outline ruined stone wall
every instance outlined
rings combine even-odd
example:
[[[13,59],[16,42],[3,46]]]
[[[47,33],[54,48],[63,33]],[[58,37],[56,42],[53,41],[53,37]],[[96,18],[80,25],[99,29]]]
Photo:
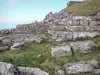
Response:
[[[100,13],[95,14],[97,15],[91,16],[73,16],[65,12],[60,13],[56,14],[49,13],[44,20],[45,21],[51,24],[52,25],[49,25],[48,33],[52,35],[52,40],[61,41],[76,40],[81,39],[85,39],[92,38],[98,36],[100,36]],[[59,16],[60,14],[60,18]]]

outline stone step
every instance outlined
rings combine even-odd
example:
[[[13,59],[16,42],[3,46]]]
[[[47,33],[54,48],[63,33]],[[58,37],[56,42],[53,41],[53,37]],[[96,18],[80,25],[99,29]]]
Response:
[[[92,51],[94,48],[95,50],[95,45],[92,41],[88,40],[84,41],[72,42],[70,44],[66,45],[62,46],[64,45],[60,46],[55,46],[51,47],[51,55],[54,57],[58,57],[67,56],[71,56],[78,52],[84,53],[88,53]]]
[[[73,25],[75,26],[62,25],[50,25],[49,28],[50,30],[59,31],[100,31],[100,25],[90,26],[77,26]]]
[[[60,41],[67,41],[80,40],[85,40],[90,38],[94,38],[95,37],[100,36],[100,32],[95,32],[97,31],[93,32],[85,32],[87,31],[81,32],[72,32],[60,31],[56,31],[48,30],[48,33],[51,34],[51,40]]]
[[[98,62],[96,60],[93,60],[89,61],[83,61],[79,62],[67,63],[61,68],[63,69],[57,68],[55,71],[55,75],[76,75],[76,73],[82,73],[82,75],[84,74],[85,75],[89,74],[89,75],[93,74],[94,75],[100,75],[100,69],[94,69],[98,67],[99,67]]]

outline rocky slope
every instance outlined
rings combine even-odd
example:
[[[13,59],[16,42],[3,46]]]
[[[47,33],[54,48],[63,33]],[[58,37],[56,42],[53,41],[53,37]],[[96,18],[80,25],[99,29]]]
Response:
[[[71,14],[65,11],[62,12],[57,13],[53,14],[51,11],[50,13],[46,15],[45,19],[41,22],[36,22],[29,24],[21,25],[17,25],[15,29],[7,30],[0,30],[0,52],[2,52],[16,50],[20,51],[28,45],[28,44],[33,43],[38,44],[40,46],[39,44],[42,44],[46,42],[47,38],[48,39],[50,43],[51,40],[53,43],[57,41],[61,42],[65,42],[64,43],[60,45],[52,46],[50,44],[44,45],[43,44],[44,48],[51,47],[51,51],[50,58],[48,59],[54,60],[51,58],[57,58],[67,56],[73,57],[79,52],[83,54],[87,54],[92,52],[97,49],[97,48],[100,44],[97,45],[97,42],[95,45],[95,42],[90,39],[92,39],[96,37],[100,37],[100,12],[97,12],[97,14],[90,16],[74,16]],[[63,65],[60,70],[59,68],[55,69],[55,75],[61,75],[74,74],[74,75],[77,73],[84,73],[82,74],[84,75],[88,73],[90,75],[93,73],[93,75],[100,74],[100,70],[99,61],[93,60],[91,61],[84,61],[68,63],[63,63]],[[13,67],[14,68],[12,71],[12,73],[8,73],[10,72],[8,69],[4,68],[3,72],[2,69],[2,64],[3,64],[1,61],[1,67],[0,65],[1,72],[0,70],[1,75],[18,75],[22,75],[24,74],[17,74],[17,73],[21,72],[25,73],[24,75],[42,75],[42,74],[38,73],[37,70],[37,69],[31,68],[19,67],[15,67],[19,70],[17,70]],[[46,51],[41,54],[38,55],[37,58],[42,57],[43,59],[43,53],[46,53]],[[50,74],[46,73],[43,71],[43,75],[48,75]],[[48,57],[50,52],[47,52],[48,56],[45,57]],[[46,58],[44,62],[47,62],[48,58],[47,60]],[[39,71],[40,72],[42,70],[38,69]],[[7,71],[4,73],[5,69]],[[16,74],[15,74],[15,70],[16,71]],[[4,63],[4,64],[8,64],[6,63]],[[77,3],[79,2],[74,2]],[[67,44],[65,43],[68,42]],[[31,48],[34,49],[36,48]],[[97,55],[99,56],[98,53]],[[12,61],[14,60],[9,60]],[[42,62],[41,64],[43,65]],[[7,72],[8,74],[5,73]],[[38,49],[37,47],[36,49]],[[70,8],[70,5],[69,6]],[[41,48],[42,50],[42,47]]]

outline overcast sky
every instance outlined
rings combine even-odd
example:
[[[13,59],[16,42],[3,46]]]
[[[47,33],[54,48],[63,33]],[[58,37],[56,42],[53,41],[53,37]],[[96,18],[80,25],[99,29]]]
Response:
[[[35,21],[35,20],[39,21],[43,20],[47,13],[48,14],[51,10],[54,14],[54,12],[58,12],[64,8],[66,7],[67,3],[68,2],[73,0],[0,0],[0,29],[6,29],[13,28],[18,24],[30,23]],[[75,1],[79,1],[81,0],[77,0]]]

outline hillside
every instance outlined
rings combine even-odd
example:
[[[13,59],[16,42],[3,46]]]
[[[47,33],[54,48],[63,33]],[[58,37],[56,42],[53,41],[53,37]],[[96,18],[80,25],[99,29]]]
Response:
[[[5,73],[7,72],[7,75],[88,75],[100,75],[100,11],[99,13],[100,7],[100,0],[87,0],[86,2],[78,3],[73,4],[64,9],[61,12],[54,14],[51,12],[47,14],[45,18],[42,22],[38,22],[36,21],[33,23],[21,25],[17,25],[16,28],[9,30],[0,30],[0,74],[2,75],[6,75]],[[10,69],[8,63],[14,64],[18,67],[10,66]],[[9,73],[16,72],[14,71],[18,71],[16,73],[12,74]],[[3,68],[2,63],[5,67]],[[39,71],[36,69],[39,68]],[[8,69],[5,68],[6,66]]]
[[[94,15],[98,12],[100,11],[100,0],[88,0],[82,3],[76,4],[71,5],[71,6],[64,9],[61,11],[66,11],[72,14],[73,15],[77,15],[78,16],[82,15],[86,16],[90,15]]]

